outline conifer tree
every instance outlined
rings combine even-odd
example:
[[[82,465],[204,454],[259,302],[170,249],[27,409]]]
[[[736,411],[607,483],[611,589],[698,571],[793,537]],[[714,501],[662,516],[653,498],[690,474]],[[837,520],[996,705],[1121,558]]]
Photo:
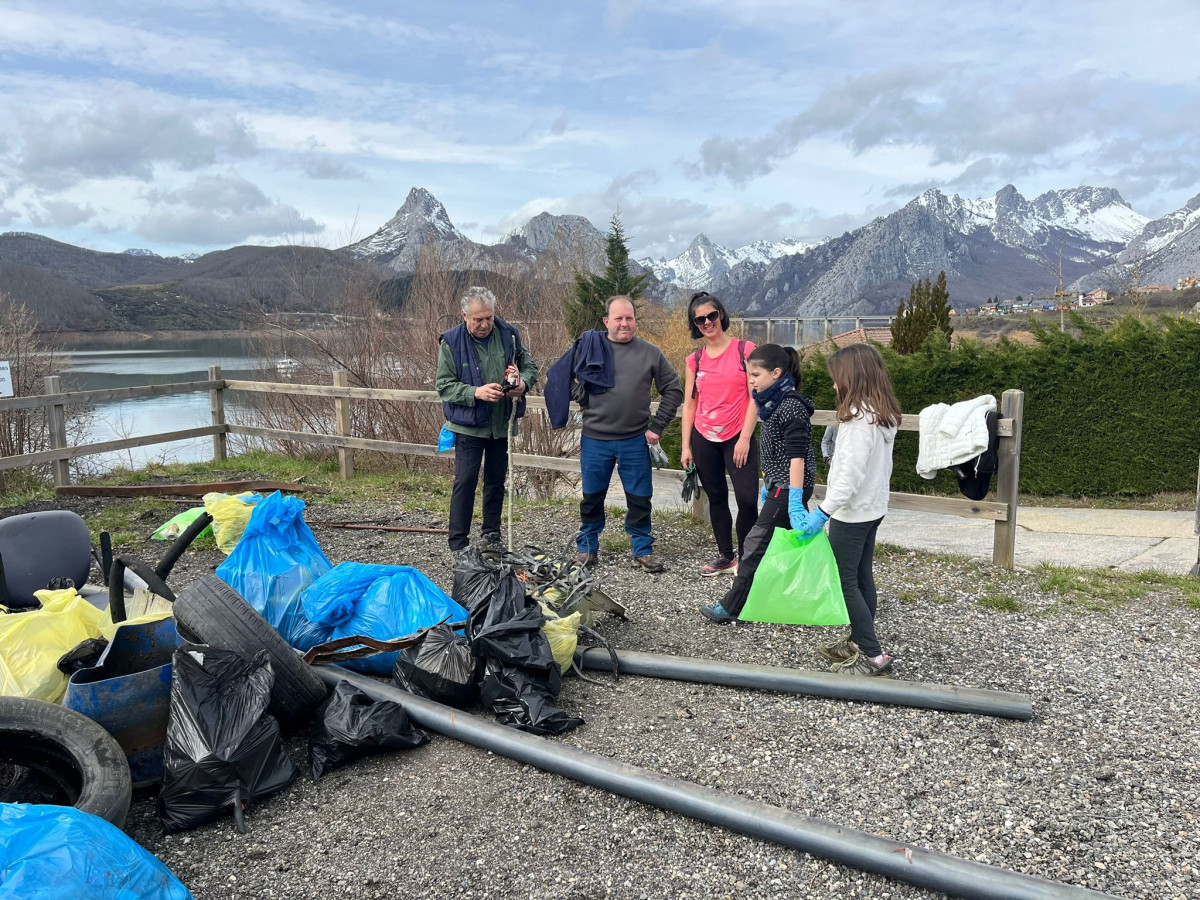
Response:
[[[907,305],[901,300],[892,329],[892,348],[904,355],[913,353],[920,349],[928,336],[938,329],[949,338],[953,331],[949,315],[950,308],[948,287],[944,270],[933,283],[929,278],[917,281],[911,286]]]
[[[605,303],[610,296],[625,295],[636,301],[643,294],[648,274],[634,275],[630,272],[628,248],[619,215],[615,213],[611,220],[605,248],[607,263],[604,273],[576,272],[575,277],[575,296],[566,306],[566,325],[573,339],[585,330],[602,327],[602,320],[605,314]]]

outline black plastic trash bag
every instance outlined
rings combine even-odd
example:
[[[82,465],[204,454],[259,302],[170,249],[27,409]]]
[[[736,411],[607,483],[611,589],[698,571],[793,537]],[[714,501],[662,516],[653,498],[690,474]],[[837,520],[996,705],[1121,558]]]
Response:
[[[525,596],[524,587],[506,565],[499,570],[499,582],[488,603],[472,608],[466,631],[476,656],[485,660],[484,673],[480,688],[481,701],[498,716],[502,724],[539,735],[561,734],[582,724],[583,720],[566,714],[555,705],[561,686],[561,674],[541,627],[543,619],[539,604]]]
[[[492,596],[500,579],[500,571],[484,560],[480,552],[475,546],[470,545],[455,556],[453,583],[451,597],[470,612]]]
[[[428,733],[412,725],[404,709],[393,701],[373,700],[356,687],[342,680],[318,710],[309,742],[309,756],[314,780],[319,781],[323,774],[362,757],[387,750],[415,748],[430,741]]]
[[[439,624],[428,631],[420,643],[401,652],[397,658],[393,671],[393,680],[397,686],[418,696],[461,709],[472,705],[477,698],[476,659],[467,638],[455,633],[447,624]]]
[[[249,661],[233,652],[202,646],[184,645],[174,652],[169,720],[164,755],[164,781],[155,806],[166,831],[172,833],[199,826],[233,811],[240,832],[244,806],[285,788],[299,773],[287,756],[276,720],[266,713],[274,678],[267,651],[260,651]]]

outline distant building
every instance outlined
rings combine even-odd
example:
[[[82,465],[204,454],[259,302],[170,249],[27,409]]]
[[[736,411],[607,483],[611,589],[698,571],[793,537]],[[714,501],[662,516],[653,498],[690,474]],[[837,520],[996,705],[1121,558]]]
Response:
[[[1175,289],[1178,290],[1195,289],[1198,285],[1198,276],[1185,276],[1179,278]]]
[[[1110,302],[1110,295],[1108,291],[1102,288],[1097,288],[1083,295],[1092,301],[1091,305],[1102,304]]]
[[[1165,284],[1151,284],[1140,287],[1142,293],[1153,293],[1168,292],[1172,290],[1172,288]]]

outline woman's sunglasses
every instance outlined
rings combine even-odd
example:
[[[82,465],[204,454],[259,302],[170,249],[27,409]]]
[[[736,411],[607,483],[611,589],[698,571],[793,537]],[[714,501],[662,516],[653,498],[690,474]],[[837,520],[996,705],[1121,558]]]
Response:
[[[704,324],[717,321],[720,317],[720,311],[714,310],[705,315],[694,317],[694,323],[698,326],[703,326]]]

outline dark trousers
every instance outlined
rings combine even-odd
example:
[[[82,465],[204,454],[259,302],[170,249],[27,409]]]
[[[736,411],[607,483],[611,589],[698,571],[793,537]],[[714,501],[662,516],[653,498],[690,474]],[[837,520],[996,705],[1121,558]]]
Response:
[[[708,500],[713,531],[719,553],[727,559],[734,558],[732,537],[733,521],[729,506],[726,473],[733,485],[738,511],[736,526],[738,556],[743,555],[746,538],[758,518],[759,449],[757,441],[752,439],[746,464],[739,468],[734,463],[733,456],[735,445],[741,434],[729,440],[720,442],[709,441],[694,429],[691,440],[691,448],[700,480]]]
[[[874,624],[877,606],[877,593],[873,573],[873,556],[877,531],[883,517],[876,520],[857,523],[847,523],[834,519],[830,520],[828,535],[837,565],[848,615],[850,619],[852,640],[864,655],[874,658],[883,652],[876,635]]]
[[[500,534],[508,458],[508,441],[503,438],[481,438],[457,433],[455,443],[455,475],[452,493],[449,520],[449,547],[453,551],[465,548],[469,543],[475,497],[482,463],[484,485],[483,494],[482,534]]]
[[[770,489],[756,521],[746,537],[737,575],[732,586],[721,602],[722,607],[732,615],[738,615],[744,606],[750,591],[755,573],[767,549],[776,528],[790,528],[788,509],[789,489]]]

